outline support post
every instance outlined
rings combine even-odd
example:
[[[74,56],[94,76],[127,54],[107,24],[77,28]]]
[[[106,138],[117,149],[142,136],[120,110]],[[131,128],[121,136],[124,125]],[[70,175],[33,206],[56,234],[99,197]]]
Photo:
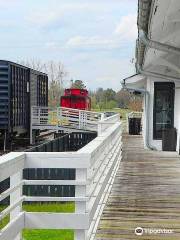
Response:
[[[81,129],[82,125],[82,117],[81,110],[79,110],[79,129]]]
[[[10,177],[10,187],[14,187],[20,183],[21,183],[22,179],[22,171],[20,171]],[[17,201],[22,197],[22,187],[20,184],[20,187],[16,190],[10,194],[10,205]],[[20,204],[20,205],[16,207],[16,208],[11,211],[10,216],[10,221],[13,221],[14,218],[18,217],[18,216],[22,210],[22,204]],[[15,240],[22,240],[22,234],[20,233],[16,236]]]
[[[104,120],[105,116],[105,114],[103,113],[101,113],[101,120]]]
[[[81,181],[86,181],[87,179],[87,169],[76,169],[76,180]],[[75,186],[75,197],[86,197],[86,186],[84,185],[80,186]],[[86,213],[86,202],[76,202],[75,205],[75,212],[78,213]],[[75,240],[86,240],[86,231],[85,229],[79,230],[80,229],[76,230],[75,231]]]
[[[77,240],[85,240],[86,238],[85,230],[76,230],[75,233],[74,239]]]
[[[101,120],[98,124],[98,136],[101,135],[102,131],[102,125]]]

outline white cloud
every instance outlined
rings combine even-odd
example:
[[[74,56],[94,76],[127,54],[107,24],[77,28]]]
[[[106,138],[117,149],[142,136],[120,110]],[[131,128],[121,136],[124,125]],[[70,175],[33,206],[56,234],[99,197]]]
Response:
[[[112,33],[112,34],[106,37],[104,36],[90,36],[90,37],[78,35],[71,38],[67,41],[66,46],[66,47],[71,48],[104,48],[109,49],[118,48],[126,42],[133,42],[136,40],[137,36],[137,23],[136,25],[137,20],[137,16],[136,14],[132,15],[133,14],[125,16],[122,17],[120,22],[116,27],[116,28]]]
[[[132,40],[134,41],[137,37],[137,15],[133,14],[129,14],[131,15],[124,16],[122,17],[120,22],[117,26],[115,30],[115,34],[120,35],[118,36],[122,36],[120,37],[124,39]]]
[[[32,12],[30,11],[26,19],[31,23],[34,24],[38,25],[40,27],[48,27],[52,25],[57,24],[65,18],[70,15],[73,15],[74,19],[75,17],[75,13],[78,17],[78,14],[83,12],[89,10],[90,7],[92,7],[91,4],[87,3],[78,3],[65,3],[61,4],[60,1],[57,1],[56,4],[53,4],[54,3],[53,0],[51,5],[47,6],[50,8],[43,8],[40,10],[36,12]],[[7,0],[10,1],[14,1],[12,0]]]
[[[31,14],[28,18],[27,20],[31,23],[33,24],[37,24],[40,27],[47,27],[51,25],[61,21],[61,16],[62,18],[61,14],[54,12],[47,12],[49,13],[43,12],[38,12]]]
[[[86,37],[84,36],[76,36],[71,38],[67,41],[66,46],[72,48],[82,48],[86,47],[97,48],[113,48],[117,47],[115,42],[114,39],[108,38],[107,39],[99,36]]]
[[[6,21],[2,20],[4,21],[0,21],[0,28],[5,28],[12,27],[16,27],[17,25],[15,21],[11,20]]]
[[[11,8],[9,7],[14,8],[19,2],[20,4],[20,0],[0,0],[0,8]]]
[[[133,65],[130,63],[129,59],[115,59],[109,58],[111,59],[102,59],[100,65],[99,63],[99,68],[101,63],[103,65],[106,72],[104,74],[104,71],[100,70],[98,70],[98,72],[94,80],[94,84],[99,86],[103,86],[106,88],[110,87],[114,89],[114,90],[118,90],[121,88],[121,84],[119,83],[123,80],[122,79],[133,74],[135,70]]]
[[[46,42],[45,45],[46,48],[51,49],[55,49],[60,46],[57,45],[57,43],[53,42]]]

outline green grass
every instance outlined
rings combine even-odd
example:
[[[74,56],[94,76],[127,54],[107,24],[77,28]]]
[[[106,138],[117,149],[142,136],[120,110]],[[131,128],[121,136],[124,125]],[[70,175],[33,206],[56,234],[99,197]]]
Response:
[[[26,240],[73,240],[74,238],[74,231],[72,230],[35,230],[37,229],[30,230],[26,230],[26,228],[23,232],[23,239]]]
[[[27,204],[23,204],[23,210],[29,212],[47,212],[64,213],[73,213],[75,210],[75,204],[72,202],[66,203],[66,202],[64,203],[39,203]]]
[[[74,231],[72,230],[41,230],[35,229],[31,230],[25,229],[23,232],[23,239],[26,240],[73,240],[74,238]],[[73,213],[75,210],[75,204],[72,202],[68,203],[39,203],[27,204],[23,204],[23,210],[29,212],[47,212],[66,213]]]
[[[10,216],[8,215],[1,220],[0,221],[0,230],[4,228],[9,222],[10,220]]]
[[[74,231],[72,230],[52,230],[48,229],[44,230],[32,229],[33,230],[25,229],[23,231],[23,240],[73,240],[74,238]],[[75,210],[75,206],[74,202],[71,202],[67,203],[39,203],[27,204],[23,204],[23,210],[29,212],[46,212],[65,213],[73,213]],[[4,218],[0,221],[0,230],[6,226],[9,222],[10,218],[8,214],[8,216]],[[4,210],[7,206],[0,206],[0,212]]]
[[[9,223],[10,219],[10,215],[8,215],[1,220],[0,221],[0,231],[2,229]],[[0,205],[0,212],[1,212],[8,206],[5,205]]]

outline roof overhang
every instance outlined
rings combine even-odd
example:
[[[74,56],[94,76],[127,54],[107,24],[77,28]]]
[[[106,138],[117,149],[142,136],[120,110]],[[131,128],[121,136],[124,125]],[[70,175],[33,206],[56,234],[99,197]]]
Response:
[[[137,74],[132,76],[131,76],[127,78],[123,79],[122,84],[127,87],[131,88],[140,89],[144,89],[146,85],[146,78],[147,80],[146,76],[145,76],[141,74]]]
[[[180,20],[180,0],[167,1],[161,0],[156,1],[150,0],[138,0],[138,27],[139,33],[137,42],[136,55],[137,60],[136,65],[137,72],[139,73],[138,66],[140,66],[142,70],[147,72],[151,72],[173,78],[180,78],[180,30],[179,26]],[[145,34],[142,37],[142,31]]]

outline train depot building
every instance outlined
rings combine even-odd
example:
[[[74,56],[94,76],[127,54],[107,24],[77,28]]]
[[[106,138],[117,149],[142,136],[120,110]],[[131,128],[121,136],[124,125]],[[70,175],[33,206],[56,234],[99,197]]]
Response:
[[[180,48],[179,15],[180,1],[174,1],[170,5],[169,1],[160,0],[158,1],[145,1],[139,1],[138,22],[138,30],[139,34],[136,49],[136,54],[137,62],[136,64],[137,74],[124,80],[122,83],[124,88],[128,89],[132,92],[141,94],[144,96],[143,117],[143,137],[145,146],[157,150],[175,150],[179,152],[180,112]]]

